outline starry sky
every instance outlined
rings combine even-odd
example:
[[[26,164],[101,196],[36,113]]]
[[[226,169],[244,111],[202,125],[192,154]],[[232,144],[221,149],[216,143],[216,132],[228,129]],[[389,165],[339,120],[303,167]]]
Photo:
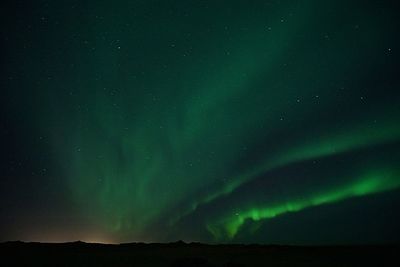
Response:
[[[347,1],[294,1],[290,0],[238,1],[73,0],[67,1],[18,0],[1,2],[1,54],[0,167],[0,241],[14,240],[60,242],[76,240],[111,243],[128,242],[168,242],[178,240],[219,243],[339,244],[398,243],[400,239],[400,153],[399,4],[395,0]]]

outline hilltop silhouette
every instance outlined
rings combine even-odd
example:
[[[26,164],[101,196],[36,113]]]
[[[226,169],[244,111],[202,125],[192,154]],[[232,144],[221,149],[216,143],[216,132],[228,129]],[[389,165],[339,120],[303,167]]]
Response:
[[[400,265],[398,255],[400,247],[396,245],[378,246],[292,246],[270,245],[254,245],[227,244],[213,245],[198,243],[188,243],[180,240],[172,243],[135,243],[113,244],[87,243],[80,241],[61,243],[48,243],[13,241],[1,243],[0,248],[2,256],[2,262],[15,266],[144,266],[201,267],[219,267],[268,266],[395,266]]]

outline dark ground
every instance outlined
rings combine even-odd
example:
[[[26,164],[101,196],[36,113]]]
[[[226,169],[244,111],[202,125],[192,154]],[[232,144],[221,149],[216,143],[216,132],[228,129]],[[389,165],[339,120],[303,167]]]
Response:
[[[167,244],[143,244],[139,243],[115,245],[91,244],[80,242],[56,244],[13,242],[0,243],[1,255],[1,266],[150,266],[184,266],[188,267],[195,266],[199,267],[204,266],[286,266],[400,266],[399,255],[399,246],[336,246],[314,247],[243,245],[209,245],[179,242]]]

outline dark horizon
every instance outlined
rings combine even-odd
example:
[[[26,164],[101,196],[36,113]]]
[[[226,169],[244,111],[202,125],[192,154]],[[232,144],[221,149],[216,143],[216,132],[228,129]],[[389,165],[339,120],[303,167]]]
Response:
[[[194,241],[187,242],[183,240],[179,240],[168,242],[135,242],[113,243],[89,242],[84,241],[80,240],[60,242],[45,242],[35,241],[13,240],[9,240],[0,242],[0,244],[14,243],[16,244],[20,243],[25,244],[61,245],[65,244],[66,245],[82,244],[93,245],[109,245],[113,246],[136,245],[156,245],[167,246],[171,245],[192,246],[229,246],[260,247],[297,247],[310,248],[317,247],[321,248],[340,247],[399,247],[400,243],[387,243],[367,244],[363,243],[355,244],[330,244],[308,245],[282,244],[268,243],[231,243],[233,242],[225,243],[205,243]]]
[[[243,267],[250,266],[254,267],[263,266],[365,266],[395,266],[399,260],[398,256],[399,246],[324,246],[320,247],[304,246],[256,245],[231,244],[211,245],[196,243],[185,243],[180,241],[172,243],[164,244],[159,243],[151,244],[143,244],[139,243],[115,245],[105,244],[95,244],[79,242],[57,244],[39,243],[24,243],[18,242],[0,243],[0,249],[4,254],[1,260],[15,265],[34,266],[86,266],[155,266],[186,267]]]

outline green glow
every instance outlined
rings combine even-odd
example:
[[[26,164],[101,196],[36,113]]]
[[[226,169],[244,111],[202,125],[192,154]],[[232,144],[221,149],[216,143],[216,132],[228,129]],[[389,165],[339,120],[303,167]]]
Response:
[[[230,215],[217,224],[208,224],[207,228],[216,240],[226,237],[232,239],[246,220],[250,219],[254,221],[269,219],[291,212],[297,212],[310,207],[333,203],[353,197],[357,197],[366,195],[373,194],[395,189],[400,186],[400,178],[399,173],[392,170],[382,170],[378,171],[370,172],[366,175],[349,184],[335,188],[333,188],[325,192],[319,192],[315,194],[292,200],[292,201],[270,206],[267,204],[262,207],[258,207],[246,210],[241,210],[239,214]]]
[[[319,68],[319,56],[303,46],[309,42],[307,38],[299,42],[297,32],[307,32],[309,24],[314,22],[315,3],[285,7],[293,14],[283,24],[279,15],[265,16],[261,13],[248,23],[250,30],[244,34],[239,28],[227,38],[223,37],[224,27],[214,33],[213,45],[196,46],[197,39],[192,39],[193,52],[187,58],[178,56],[186,53],[186,45],[171,46],[170,39],[165,39],[162,47],[168,47],[168,52],[156,54],[166,61],[167,69],[158,65],[159,59],[141,58],[139,50],[134,50],[137,40],[133,34],[124,38],[126,53],[148,62],[143,71],[137,67],[136,60],[126,60],[120,50],[108,54],[109,44],[95,38],[97,49],[94,53],[93,73],[103,73],[107,79],[76,85],[82,92],[78,99],[88,101],[88,109],[75,115],[83,122],[71,130],[70,151],[59,150],[66,159],[72,198],[114,235],[132,239],[142,238],[142,234],[152,236],[149,225],[162,221],[163,227],[172,228],[182,219],[194,212],[200,206],[232,193],[242,185],[260,175],[275,169],[288,166],[296,162],[351,152],[363,148],[400,140],[399,110],[378,99],[368,104],[360,100],[360,94],[364,94],[363,88],[352,88],[346,97],[350,101],[341,105],[340,86],[353,86],[341,80],[350,71],[354,79],[365,77],[364,71],[355,72],[353,68],[369,54],[368,47],[358,53],[341,49],[347,47],[347,37],[353,33],[351,29],[336,33],[336,38],[327,44],[326,51],[330,56],[324,59],[332,68]],[[271,215],[304,208],[307,203],[291,203],[287,206],[274,208]],[[380,27],[372,27],[368,30],[369,42],[379,48]],[[124,74],[109,71],[107,67],[117,62],[127,64]],[[338,104],[341,108],[358,107],[351,114],[336,112]],[[264,218],[266,214],[253,211],[242,218]],[[257,151],[259,145],[266,141],[271,143],[261,152]],[[336,81],[336,87],[327,88],[326,80]],[[299,44],[301,50],[291,51],[291,44]],[[346,66],[337,63],[337,57],[347,62]],[[328,124],[323,114],[332,114]],[[296,62],[286,67],[281,65],[292,60]],[[321,83],[311,83],[316,75]],[[250,159],[257,152],[254,161]],[[243,167],[236,167],[246,161]],[[172,20],[170,27],[176,26]],[[85,90],[86,86],[94,90]],[[228,228],[237,229],[237,225]]]
[[[41,14],[22,21],[4,35],[11,53],[4,53],[8,65],[3,78],[6,99],[4,106],[5,125],[16,129],[4,131],[6,137],[22,132],[14,139],[33,143],[32,155],[23,151],[20,161],[6,150],[6,163],[14,168],[8,176],[24,176],[25,172],[18,173],[19,163],[32,173],[28,159],[33,158],[31,166],[48,170],[37,183],[41,190],[59,197],[68,219],[72,217],[95,232],[111,238],[114,242],[149,241],[168,241],[185,238],[204,241],[233,239],[248,219],[259,223],[244,230],[256,233],[263,220],[315,206],[398,188],[397,175],[400,155],[400,81],[395,72],[398,60],[398,13],[387,3],[325,0],[321,1],[244,1],[162,1],[134,0],[101,1],[87,0],[75,5],[61,4],[65,1],[32,1],[33,10],[56,15]],[[320,173],[310,172],[311,190],[288,180],[286,186],[299,195],[281,194],[266,188],[263,196],[239,193],[265,178],[265,182],[280,182],[273,174],[283,172],[296,173],[296,166],[325,160],[326,168]],[[350,161],[346,167],[335,166],[342,158]]]
[[[337,68],[334,72],[319,68],[317,64],[303,68],[312,60],[317,60],[312,51],[291,54],[289,44],[296,42],[297,34],[313,22],[313,3],[290,8],[293,14],[288,23],[282,23],[279,17],[268,18],[260,14],[251,25],[251,31],[244,35],[240,31],[232,33],[228,39],[218,40],[218,31],[213,42],[222,44],[220,49],[210,45],[201,48],[206,52],[193,52],[187,60],[183,58],[172,62],[166,74],[164,68],[154,68],[151,61],[147,66],[150,77],[140,75],[134,61],[129,62],[123,81],[117,72],[109,72],[105,66],[124,59],[117,50],[115,54],[107,54],[108,44],[96,39],[98,46],[94,56],[98,64],[92,67],[94,72],[107,73],[107,79],[113,82],[111,87],[95,81],[89,86],[103,90],[95,90],[95,95],[83,90],[85,85],[77,85],[83,92],[79,99],[90,99],[87,112],[76,116],[87,119],[71,131],[71,150],[69,155],[63,150],[61,154],[67,158],[72,198],[113,234],[133,239],[142,238],[142,233],[149,234],[148,225],[166,219],[167,228],[171,227],[206,203],[210,203],[219,197],[230,194],[243,184],[264,173],[300,161],[344,153],[375,145],[380,145],[399,139],[398,110],[374,101],[375,113],[368,112],[369,107],[360,101],[358,89],[352,91],[349,97],[351,105],[360,107],[359,113],[334,115],[335,119],[326,124],[320,114],[334,112],[340,97],[330,92],[324,84],[310,85],[308,72],[314,72],[320,80],[335,79],[339,82],[347,70],[354,72],[352,64],[363,59],[368,50],[360,54],[349,53],[342,55],[336,50],[346,45],[347,33],[337,33],[338,38],[327,46],[328,52],[336,52],[327,61],[334,65],[336,55],[346,60],[349,66]],[[253,153],[242,147],[256,147],[265,140],[273,141],[254,161],[236,170],[236,164]],[[297,62],[287,70],[292,74],[289,80],[276,69],[290,55]],[[369,34],[372,40],[381,34],[379,28],[371,28]],[[134,36],[125,39],[126,47],[135,46],[136,40]],[[312,121],[312,129],[304,128],[302,118]],[[184,47],[172,48],[167,41],[168,46],[173,56],[175,49],[184,53]],[[293,202],[291,209],[300,209]],[[279,138],[282,132],[288,135],[284,138]],[[218,50],[229,51],[229,56]],[[364,72],[352,74],[361,77]],[[275,213],[283,212],[281,206]],[[263,216],[254,213],[252,217]]]
[[[219,190],[202,198],[195,203],[181,216],[185,216],[196,210],[199,205],[208,203],[221,196],[229,194],[246,182],[257,176],[277,168],[283,167],[293,163],[338,154],[368,146],[383,143],[391,142],[400,138],[400,127],[396,118],[395,120],[387,121],[383,124],[371,126],[367,124],[363,124],[350,128],[338,133],[333,134],[334,129],[326,136],[323,134],[317,138],[319,140],[312,140],[305,142],[309,137],[302,140],[303,144],[296,144],[297,139],[288,148],[284,148],[278,154],[268,157],[265,162],[244,174],[234,178],[232,182],[223,187]]]

